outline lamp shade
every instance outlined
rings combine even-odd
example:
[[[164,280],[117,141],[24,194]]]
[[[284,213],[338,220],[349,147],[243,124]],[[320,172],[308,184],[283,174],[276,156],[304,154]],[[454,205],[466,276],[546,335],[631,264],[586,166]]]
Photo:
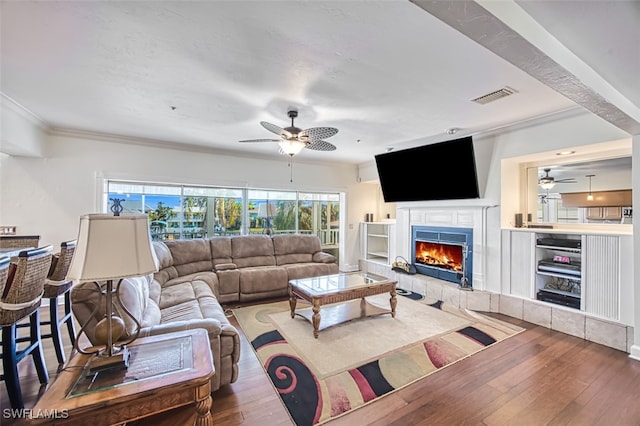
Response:
[[[270,203],[264,203],[259,205],[258,212],[258,217],[264,217],[262,218],[272,217],[276,216],[277,212],[276,210],[276,206]]]
[[[148,215],[134,215],[116,216],[105,214],[88,214],[80,217],[80,223],[76,249],[66,278],[75,282],[110,280],[128,277],[143,276],[158,270],[157,266],[158,262],[151,243]]]
[[[292,156],[297,155],[306,145],[306,143],[297,139],[291,138],[293,139],[282,140],[278,142],[281,149],[285,154]]]

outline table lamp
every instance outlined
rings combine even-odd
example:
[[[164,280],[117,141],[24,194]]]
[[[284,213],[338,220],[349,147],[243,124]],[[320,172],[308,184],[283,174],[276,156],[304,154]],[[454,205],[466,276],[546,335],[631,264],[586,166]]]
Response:
[[[270,235],[272,231],[271,226],[271,218],[277,214],[277,210],[275,205],[267,202],[259,205],[258,212],[258,217],[265,218],[265,223],[264,234]]]
[[[78,344],[80,335],[84,332],[86,324],[81,327],[75,340],[75,348],[79,353],[96,355],[88,362],[89,373],[109,369],[124,369],[128,367],[129,352],[126,346],[137,338],[141,324],[119,301],[120,284],[124,278],[144,276],[157,271],[157,260],[151,243],[148,216],[143,214],[118,216],[105,214],[88,214],[80,217],[80,223],[76,249],[66,278],[75,282],[94,282],[102,300],[97,304],[92,316],[97,314],[99,309],[104,306],[104,317],[97,323],[94,332],[97,343],[92,350],[81,349]],[[125,333],[125,325],[123,319],[114,314],[114,296],[122,309],[136,324],[136,331],[124,341],[119,340]]]

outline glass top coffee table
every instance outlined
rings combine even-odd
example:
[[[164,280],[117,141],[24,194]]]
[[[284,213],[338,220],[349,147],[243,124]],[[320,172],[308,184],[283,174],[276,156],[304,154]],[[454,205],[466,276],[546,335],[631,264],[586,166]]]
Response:
[[[385,277],[369,273],[358,272],[354,273],[344,273],[293,280],[289,281],[289,299],[292,319],[299,315],[312,323],[314,337],[318,339],[319,331],[334,325],[359,318],[390,313],[394,319],[397,302],[396,293],[397,281],[392,281]],[[390,309],[385,309],[367,302],[366,297],[389,292],[390,296]],[[312,307],[296,311],[297,298],[310,302]],[[329,305],[322,310],[322,323],[320,309],[321,305]]]

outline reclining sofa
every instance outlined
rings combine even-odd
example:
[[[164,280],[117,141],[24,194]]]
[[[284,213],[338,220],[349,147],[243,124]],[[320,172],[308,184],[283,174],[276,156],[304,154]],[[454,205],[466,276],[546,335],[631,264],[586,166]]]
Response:
[[[141,326],[139,337],[204,327],[208,332],[214,361],[215,373],[212,379],[212,391],[237,380],[240,345],[237,329],[228,321],[221,303],[252,302],[288,295],[288,280],[338,273],[337,259],[333,255],[322,252],[319,238],[313,235],[283,234],[273,236],[261,235],[214,237],[206,239],[180,240],[153,243],[158,262],[159,271],[149,276],[125,279],[120,283],[119,300],[115,302],[117,314],[124,320],[127,335],[135,334],[136,324],[124,311],[123,307],[137,319]],[[100,300],[95,283],[76,284],[71,291],[72,309],[80,324],[85,324],[84,330],[92,345],[97,343],[93,331],[97,322],[104,316],[104,309],[95,309]]]

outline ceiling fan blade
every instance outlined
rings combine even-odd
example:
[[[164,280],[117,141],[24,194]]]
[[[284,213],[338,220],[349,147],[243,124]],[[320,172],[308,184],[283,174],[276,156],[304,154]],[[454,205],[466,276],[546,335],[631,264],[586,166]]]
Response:
[[[271,123],[265,122],[266,121],[261,121],[260,123],[263,127],[269,131],[278,135],[281,135],[283,128],[280,127]]]
[[[577,183],[577,180],[574,178],[567,178],[565,179],[556,179],[555,182],[558,183]]]
[[[314,142],[331,137],[338,133],[338,129],[330,127],[315,127],[313,128],[305,129],[300,133],[300,137],[308,137],[309,142]]]
[[[280,142],[280,139],[252,139],[250,140],[240,140],[239,142],[243,143],[248,142],[252,143],[255,142]]]
[[[322,140],[318,140],[306,146],[307,149],[315,150],[320,151],[332,151],[336,150],[336,146],[328,142]]]

